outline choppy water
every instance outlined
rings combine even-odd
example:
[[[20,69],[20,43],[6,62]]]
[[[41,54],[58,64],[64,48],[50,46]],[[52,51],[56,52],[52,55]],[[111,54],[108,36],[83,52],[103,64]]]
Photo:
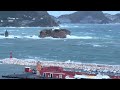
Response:
[[[91,63],[110,64],[115,64],[120,65],[120,24],[98,25],[100,24],[93,25],[87,24],[89,25],[75,24],[65,24],[60,26],[62,27],[60,28],[65,28],[71,31],[71,36],[67,36],[67,38],[65,39],[54,39],[50,37],[43,39],[42,39],[38,37],[40,30],[45,29],[45,27],[25,27],[27,28],[21,27],[16,27],[12,28],[6,27],[8,28],[2,27],[0,29],[0,33],[5,33],[3,32],[7,29],[10,34],[11,35],[7,38],[0,36],[0,59],[10,58],[9,57],[9,52],[12,51],[13,53],[13,57],[20,59],[31,59],[40,60],[63,61],[68,61],[68,60],[76,62]]]

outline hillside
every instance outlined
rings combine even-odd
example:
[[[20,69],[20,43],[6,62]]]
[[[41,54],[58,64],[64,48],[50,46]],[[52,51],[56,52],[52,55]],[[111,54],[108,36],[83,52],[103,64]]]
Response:
[[[80,23],[85,24],[89,23],[94,24],[102,24],[111,22],[111,20],[105,16],[103,12],[101,11],[78,11],[76,12],[71,14],[63,15],[59,16],[58,19],[61,23]]]
[[[114,15],[108,14],[106,12],[105,16],[111,20],[111,23],[120,23],[120,14],[119,13]]]
[[[5,26],[10,27],[8,26],[15,27],[23,27],[21,26],[25,27],[27,26],[30,27],[37,27],[42,26],[40,27],[53,26],[58,26],[58,25],[51,17],[47,12],[48,11],[0,11],[0,23],[1,21],[0,26],[3,27],[7,27]]]

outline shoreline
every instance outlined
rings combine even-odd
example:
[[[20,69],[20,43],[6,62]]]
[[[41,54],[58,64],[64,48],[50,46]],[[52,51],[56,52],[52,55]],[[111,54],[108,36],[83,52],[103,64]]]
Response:
[[[88,63],[84,63],[70,62],[65,61],[67,62],[50,61],[39,61],[42,65],[43,67],[54,66],[58,66],[64,68],[75,69],[79,69],[87,71],[94,71],[105,72],[120,73],[120,65],[110,65],[102,64]],[[21,65],[32,66],[36,66],[36,65],[38,61],[37,60],[29,59],[23,60],[25,59],[21,59],[11,58],[13,59],[8,58],[6,59],[0,60],[2,63],[3,64],[12,64]]]

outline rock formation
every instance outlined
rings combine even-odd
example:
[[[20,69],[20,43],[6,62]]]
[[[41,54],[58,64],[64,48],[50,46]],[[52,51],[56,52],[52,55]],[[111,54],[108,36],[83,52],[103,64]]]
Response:
[[[66,38],[66,35],[70,35],[71,33],[69,30],[65,29],[53,29],[55,30],[50,29],[47,29],[40,31],[40,33],[39,37],[42,38],[48,37],[59,38]]]

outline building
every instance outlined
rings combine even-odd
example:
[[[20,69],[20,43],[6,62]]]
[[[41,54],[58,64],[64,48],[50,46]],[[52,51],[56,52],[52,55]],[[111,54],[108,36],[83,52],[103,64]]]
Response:
[[[43,68],[39,71],[40,75],[41,76],[46,78],[47,80],[48,78],[55,79],[65,79],[66,74],[67,73],[63,72],[63,68],[59,67],[55,67],[51,66],[49,67],[45,67]]]

